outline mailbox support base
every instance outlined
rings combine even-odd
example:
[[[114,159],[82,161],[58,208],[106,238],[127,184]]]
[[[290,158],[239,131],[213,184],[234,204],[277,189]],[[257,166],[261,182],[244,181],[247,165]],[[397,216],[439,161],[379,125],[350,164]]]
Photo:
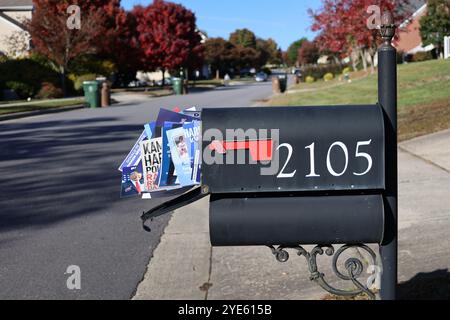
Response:
[[[297,251],[297,255],[305,257],[307,261],[310,274],[310,280],[316,282],[321,288],[334,295],[350,297],[365,294],[372,300],[376,299],[375,294],[368,288],[358,280],[364,270],[364,264],[359,258],[353,257],[347,259],[344,264],[347,274],[342,273],[338,268],[338,261],[340,256],[349,249],[353,248],[360,249],[366,252],[370,255],[372,265],[377,267],[377,256],[371,248],[365,245],[361,244],[359,245],[344,245],[336,251],[332,245],[319,245],[315,247],[309,252],[301,246],[293,246],[287,247],[281,246],[276,248],[272,246],[269,247],[277,260],[282,263],[288,262],[290,256],[287,249],[292,249]],[[317,260],[317,256],[324,254],[333,258],[332,263],[332,271],[342,280],[351,281],[355,288],[352,290],[343,290],[335,288],[328,283],[325,279],[325,275],[318,270]]]

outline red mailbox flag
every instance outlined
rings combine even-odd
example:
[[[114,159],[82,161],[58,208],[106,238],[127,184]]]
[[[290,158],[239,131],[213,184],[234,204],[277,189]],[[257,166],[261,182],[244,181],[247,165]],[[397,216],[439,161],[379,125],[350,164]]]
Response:
[[[253,161],[271,161],[273,157],[273,140],[262,140],[240,141],[220,141],[214,140],[209,146],[209,150],[214,150],[220,154],[224,154],[230,150],[249,150],[251,157]]]

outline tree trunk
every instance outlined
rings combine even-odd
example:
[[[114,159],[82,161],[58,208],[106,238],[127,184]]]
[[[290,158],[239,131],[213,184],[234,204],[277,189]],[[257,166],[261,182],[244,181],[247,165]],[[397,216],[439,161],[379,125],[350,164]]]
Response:
[[[335,64],[342,65],[341,60],[335,55],[333,55],[333,57]]]
[[[374,74],[375,72],[374,60],[374,56],[371,52],[369,55],[370,55],[371,70],[371,74]]]
[[[66,97],[67,95],[66,78],[66,67],[62,66],[60,67],[61,83],[63,93],[63,97]]]
[[[218,68],[216,71],[216,80],[219,80],[220,78],[220,71]]]
[[[360,53],[362,60],[364,71],[367,71],[367,63],[366,56],[365,52],[366,53],[365,49],[361,50],[360,49]]]
[[[436,51],[437,59],[442,59],[444,58],[444,54],[441,43],[438,43],[436,46]]]
[[[185,75],[183,81],[183,94],[188,94],[189,75],[189,69],[187,68],[183,68],[184,74]]]
[[[165,69],[162,69],[162,87],[166,86],[165,85]]]
[[[356,60],[355,55],[351,54],[351,56],[350,57],[353,69],[353,71],[358,71],[357,66],[357,58]]]

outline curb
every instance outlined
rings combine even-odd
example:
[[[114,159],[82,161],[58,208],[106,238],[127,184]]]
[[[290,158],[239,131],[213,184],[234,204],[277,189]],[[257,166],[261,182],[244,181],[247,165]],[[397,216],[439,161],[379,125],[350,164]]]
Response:
[[[42,110],[38,110],[23,112],[8,114],[4,115],[0,115],[0,122],[3,121],[11,120],[29,117],[48,114],[57,113],[75,110],[81,109],[85,108],[84,103],[83,105],[79,105],[63,107],[59,108],[51,108]]]

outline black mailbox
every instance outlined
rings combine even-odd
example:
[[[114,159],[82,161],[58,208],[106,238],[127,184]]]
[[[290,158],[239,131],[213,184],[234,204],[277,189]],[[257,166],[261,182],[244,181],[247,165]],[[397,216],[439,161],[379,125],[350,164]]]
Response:
[[[202,187],[211,194],[210,209],[210,228],[211,242],[213,246],[266,245],[290,245],[326,243],[343,244],[366,243],[382,243],[384,227],[384,207],[382,193],[385,188],[385,154],[384,121],[381,107],[377,105],[355,106],[283,107],[204,109],[202,115],[204,160],[202,168]]]

